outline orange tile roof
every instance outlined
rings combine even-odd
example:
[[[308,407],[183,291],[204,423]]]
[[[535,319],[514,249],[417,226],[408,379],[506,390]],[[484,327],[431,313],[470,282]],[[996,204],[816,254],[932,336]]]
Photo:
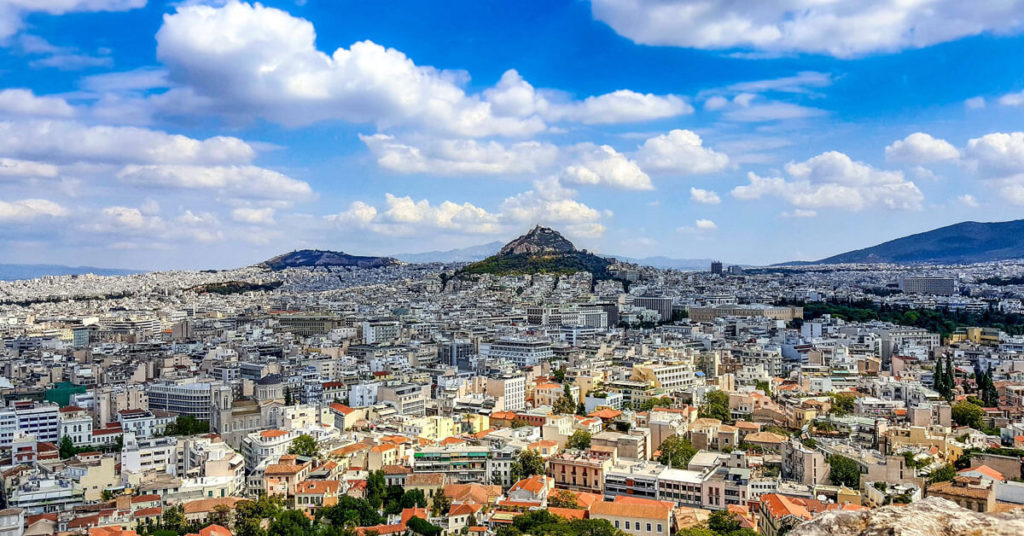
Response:
[[[977,472],[990,478],[1005,483],[1006,479],[1003,475],[994,469],[986,465],[981,465],[979,466],[966,468],[957,472],[961,474],[972,472]]]
[[[647,504],[635,504],[631,502],[621,502],[601,501],[593,504],[590,509],[591,516],[602,516],[640,518],[645,519],[668,520],[672,508],[659,501],[653,501]]]
[[[582,519],[585,517],[586,511],[582,509],[561,508],[555,507],[549,507],[548,511],[553,514],[563,517],[570,520],[578,519]]]
[[[284,430],[265,430],[260,433],[261,437],[266,438],[274,438],[289,434],[289,432]]]

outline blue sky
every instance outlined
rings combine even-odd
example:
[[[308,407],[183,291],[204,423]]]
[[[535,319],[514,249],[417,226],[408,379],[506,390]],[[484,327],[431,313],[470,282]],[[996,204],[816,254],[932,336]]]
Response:
[[[713,257],[744,264],[813,259],[956,222],[1018,219],[1024,215],[1024,5],[995,1],[979,7],[949,0],[912,3],[883,0],[833,4],[804,0],[749,3],[705,0],[614,0],[522,2],[368,2],[315,0],[278,2],[115,0],[8,0],[0,3],[0,242],[3,262],[82,264],[156,269],[241,266],[295,248],[314,247],[375,255],[448,249],[512,238],[537,223],[555,226],[582,247],[627,256]]]

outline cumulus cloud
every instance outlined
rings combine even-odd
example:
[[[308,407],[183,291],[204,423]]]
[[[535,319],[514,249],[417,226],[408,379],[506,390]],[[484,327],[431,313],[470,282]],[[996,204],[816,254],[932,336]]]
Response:
[[[54,178],[58,176],[58,167],[50,164],[6,158],[0,158],[0,179],[7,178],[30,178],[34,177],[43,178]]]
[[[714,204],[716,205],[721,203],[721,199],[717,193],[713,191],[691,187],[690,190],[690,197],[693,201],[704,204]]]
[[[231,215],[233,220],[240,223],[257,224],[267,224],[274,223],[274,219],[275,209],[271,207],[258,208],[246,207],[240,207],[232,210]]]
[[[653,186],[649,177],[640,167],[637,162],[628,158],[608,145],[596,146],[592,144],[582,144],[578,147],[579,155],[576,163],[565,168],[561,175],[562,180],[568,184],[587,185],[598,185],[624,189],[639,190],[652,190]]]
[[[458,204],[450,201],[444,201],[437,205],[433,205],[426,199],[417,201],[408,196],[401,197],[387,193],[385,197],[385,207],[379,210],[360,201],[352,203],[349,209],[341,213],[327,216],[326,220],[333,223],[367,228],[377,233],[389,235],[411,235],[440,230],[471,234],[494,233],[499,230],[498,216],[469,203]]]
[[[63,98],[47,96],[36,96],[31,90],[14,88],[0,91],[0,114],[15,116],[53,117],[69,117],[74,115],[74,110]]]
[[[925,164],[959,159],[960,152],[951,144],[945,140],[932,137],[927,133],[917,132],[907,136],[902,140],[898,140],[886,147],[885,152],[886,159],[890,161],[912,164]]]
[[[544,224],[557,226],[572,236],[599,237],[605,229],[600,220],[611,213],[596,210],[572,198],[577,192],[566,188],[554,177],[535,181],[533,189],[506,198],[496,210],[492,211],[467,203],[457,203],[449,201],[433,204],[428,200],[421,200],[386,194],[384,205],[379,207],[360,201],[353,202],[342,212],[325,216],[325,220],[340,227],[352,227],[369,230],[376,233],[395,236],[411,236],[442,232],[469,234],[491,234],[512,232],[526,225]]]
[[[638,151],[637,157],[643,169],[652,172],[674,173],[691,175],[713,173],[725,169],[729,163],[728,156],[703,146],[701,137],[692,131],[676,129],[666,134],[647,139]]]
[[[957,197],[957,200],[963,205],[970,208],[976,208],[980,206],[980,204],[973,195],[969,194],[964,194]]]
[[[224,233],[219,227],[221,222],[212,214],[203,212],[197,213],[190,210],[183,211],[178,217],[168,220],[156,215],[149,214],[139,208],[124,206],[110,206],[104,208],[91,220],[78,226],[84,232],[109,235],[117,237],[144,237],[168,242],[207,243],[219,242],[224,239]],[[122,242],[122,246],[129,246],[129,242]]]
[[[0,5],[0,39],[5,39],[17,33],[22,27],[24,17],[30,13],[43,13],[57,15],[74,12],[123,11],[142,7],[146,5],[146,0],[4,0]]]
[[[402,52],[365,40],[327,54],[316,49],[314,25],[280,10],[231,0],[224,6],[185,5],[166,17],[157,37],[157,56],[167,67],[169,82],[178,86],[151,100],[167,114],[181,109],[193,113],[225,113],[241,121],[254,116],[293,126],[331,119],[376,124],[380,130],[404,127],[441,131],[466,137],[503,136],[527,136],[547,129],[546,121],[570,121],[589,124],[639,121],[675,116],[693,111],[689,104],[679,96],[645,94],[625,89],[580,100],[563,99],[554,91],[538,92],[514,71],[507,71],[498,84],[479,95],[465,92],[466,74],[417,64]]]
[[[1015,107],[1024,105],[1024,91],[1019,92],[1006,94],[1002,96],[998,99],[998,103],[1004,106],[1011,106]]]
[[[292,201],[305,201],[313,198],[313,192],[308,183],[294,179],[275,171],[254,166],[200,166],[178,165],[127,165],[116,175],[120,180],[138,185],[207,190],[212,190],[236,197]]]
[[[998,177],[1019,174],[1024,174],[1024,132],[1015,132],[1007,133],[995,132],[976,138],[970,139],[964,152],[967,166],[985,177]]]
[[[247,163],[255,157],[255,151],[251,146],[238,138],[218,136],[202,140],[142,128],[109,126],[87,126],[79,122],[58,120],[25,120],[21,121],[0,121],[0,154],[58,162],[77,162],[179,164],[230,164]]]
[[[854,161],[841,152],[829,151],[800,163],[790,163],[785,166],[789,179],[778,177],[762,177],[752,172],[748,173],[749,184],[733,188],[732,195],[739,199],[758,199],[766,196],[779,198],[798,208],[807,209],[832,208],[855,211],[871,208],[881,208],[905,210],[920,210],[924,196],[914,183],[906,180],[902,172],[878,170],[866,164]]]
[[[44,218],[61,218],[67,216],[68,212],[66,208],[52,201],[41,199],[25,199],[9,202],[0,200],[0,222],[11,223],[23,223],[35,221]]]
[[[558,148],[551,144],[533,141],[505,144],[495,141],[481,142],[471,139],[444,139],[427,141],[419,145],[401,142],[391,135],[378,134],[374,135],[359,135],[375,157],[380,167],[400,173],[425,173],[441,175],[484,174],[490,175],[534,173],[553,164],[559,153]]]
[[[715,50],[744,49],[775,53],[795,52],[824,54],[845,57],[923,47],[988,32],[999,33],[1019,31],[1024,21],[1024,6],[1014,2],[965,3],[959,0],[937,0],[929,2],[908,2],[897,0],[869,0],[858,2],[823,2],[816,0],[792,0],[784,2],[721,2],[710,0],[593,0],[592,9],[595,18],[610,25],[618,33],[640,44],[675,46]]]
[[[606,94],[588,97],[581,101],[572,100],[554,90],[537,90],[513,68],[505,72],[497,84],[483,92],[484,98],[498,115],[523,117],[536,116],[550,122],[572,121],[587,124],[603,124],[637,122],[685,115],[693,112],[692,106],[682,98],[674,95],[664,95],[644,94],[625,89]]]
[[[693,226],[683,226],[676,229],[677,232],[692,234],[702,234],[711,232],[717,230],[717,226],[713,221],[706,219],[697,219]]]

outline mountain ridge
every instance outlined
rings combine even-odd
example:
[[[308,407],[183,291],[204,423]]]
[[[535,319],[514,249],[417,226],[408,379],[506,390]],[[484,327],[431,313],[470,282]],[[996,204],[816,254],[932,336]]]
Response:
[[[389,257],[380,257],[349,255],[343,252],[327,250],[304,249],[294,251],[273,257],[257,265],[274,271],[278,271],[290,268],[338,267],[376,268],[401,264],[399,260]]]
[[[967,264],[1024,258],[1024,219],[999,222],[985,222],[967,221],[901,237],[868,247],[850,251],[815,261],[797,261],[781,264],[792,266],[826,264],[851,264],[855,263],[872,264],[888,263],[899,264]]]

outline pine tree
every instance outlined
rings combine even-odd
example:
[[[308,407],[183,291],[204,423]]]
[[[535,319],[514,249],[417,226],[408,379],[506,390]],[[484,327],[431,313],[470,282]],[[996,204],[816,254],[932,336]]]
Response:
[[[936,363],[933,378],[933,387],[942,397],[946,397],[944,390],[945,381],[944,376],[942,359],[938,358]]]
[[[955,371],[951,359],[951,357],[947,356],[945,371],[946,375],[946,383],[945,385],[947,398],[951,398],[955,385]]]

